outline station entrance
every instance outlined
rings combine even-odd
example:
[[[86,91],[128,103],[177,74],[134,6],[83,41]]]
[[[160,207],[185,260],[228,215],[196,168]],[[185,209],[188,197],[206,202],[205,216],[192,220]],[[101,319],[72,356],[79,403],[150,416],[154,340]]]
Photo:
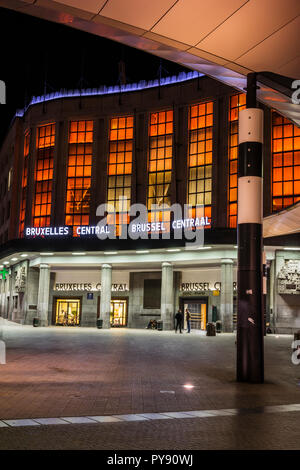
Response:
[[[111,302],[111,306],[110,319],[111,327],[126,327],[127,325],[128,316],[127,299],[112,299]]]
[[[73,298],[69,299],[66,298],[56,299],[55,318],[55,325],[62,326],[79,326],[80,322],[81,300]]]
[[[191,329],[198,330],[206,330],[207,322],[207,307],[208,299],[205,297],[199,297],[195,298],[180,298],[180,306],[184,315],[184,328],[187,329],[186,318],[186,309],[188,309],[191,315]]]

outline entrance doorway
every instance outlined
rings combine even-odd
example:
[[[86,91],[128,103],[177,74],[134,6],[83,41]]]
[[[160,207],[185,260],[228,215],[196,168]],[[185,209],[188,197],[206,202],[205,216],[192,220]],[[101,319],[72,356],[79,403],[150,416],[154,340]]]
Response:
[[[80,323],[80,311],[81,303],[80,299],[56,299],[55,322],[56,325],[65,326],[78,326]]]
[[[206,330],[207,320],[207,298],[181,298],[180,303],[182,310],[184,314],[184,328],[187,328],[185,311],[188,309],[191,315],[191,329],[200,330]]]
[[[128,316],[127,311],[127,299],[113,299],[111,300],[111,304],[110,319],[111,327],[126,327],[127,325],[127,320]]]

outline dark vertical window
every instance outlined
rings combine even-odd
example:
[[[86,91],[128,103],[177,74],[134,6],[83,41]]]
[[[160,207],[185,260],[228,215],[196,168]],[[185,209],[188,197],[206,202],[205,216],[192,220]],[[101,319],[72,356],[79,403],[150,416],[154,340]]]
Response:
[[[26,212],[27,189],[28,181],[28,175],[29,155],[30,135],[30,131],[26,130],[24,137],[23,161],[22,183],[21,184],[21,195],[19,225],[19,237],[23,237],[24,235],[25,218]]]

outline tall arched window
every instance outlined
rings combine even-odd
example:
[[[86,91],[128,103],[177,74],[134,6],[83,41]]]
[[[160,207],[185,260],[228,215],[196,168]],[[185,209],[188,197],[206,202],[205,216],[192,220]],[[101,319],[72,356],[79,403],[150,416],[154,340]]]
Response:
[[[107,203],[114,207],[114,213],[108,213],[108,224],[112,224],[116,226],[116,236],[121,236],[121,226],[129,224],[129,218],[127,212],[131,203],[131,179],[132,169],[133,147],[133,141],[134,121],[133,116],[126,116],[124,117],[118,117],[110,119],[109,149],[108,164]]]
[[[66,202],[65,219],[65,224],[73,227],[73,236],[77,235],[76,230],[78,226],[89,224],[91,175],[92,163],[93,127],[93,121],[74,121],[70,123],[69,134],[68,159],[67,176]]]
[[[200,216],[196,211],[196,206],[203,206],[203,216],[207,217],[211,225],[211,209],[212,187],[212,153],[213,131],[213,102],[198,104],[190,107],[189,128],[189,146],[188,169],[188,203],[190,207],[190,217]]]
[[[28,179],[29,152],[30,144],[30,131],[26,130],[24,137],[23,161],[22,182],[21,195],[20,212],[19,233],[19,237],[23,237],[24,235],[26,208],[27,193]]]
[[[149,218],[154,222],[164,222],[165,229],[169,230],[170,212],[168,208],[171,204],[171,196],[170,192],[171,188],[173,148],[173,110],[163,111],[150,114],[149,139],[148,181],[147,206],[149,213]],[[153,210],[153,205],[161,206],[161,208]]]
[[[33,225],[36,227],[44,227],[50,225],[51,208],[52,198],[53,163],[53,159],[55,142],[55,123],[45,125],[37,127],[37,141],[36,146],[37,146],[35,170],[35,189],[33,205]]]
[[[234,228],[237,226],[237,195],[238,151],[238,127],[239,111],[246,108],[246,94],[238,94],[230,97],[229,118],[229,143],[228,147],[229,151],[229,169],[228,192],[228,223],[229,227]]]

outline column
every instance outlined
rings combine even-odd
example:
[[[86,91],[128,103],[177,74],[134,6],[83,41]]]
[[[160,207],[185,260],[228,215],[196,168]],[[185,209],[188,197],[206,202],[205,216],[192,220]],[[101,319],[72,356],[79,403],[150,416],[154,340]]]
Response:
[[[275,301],[274,303],[275,297],[275,259],[274,259],[272,260],[271,261],[270,270],[269,291],[269,298],[270,318],[270,326],[273,330],[274,333],[275,325],[275,311],[274,307]]]
[[[173,329],[174,325],[174,302],[173,287],[174,289],[173,280],[173,267],[171,263],[167,262],[162,262],[162,272],[161,295],[161,319],[163,322],[163,330],[169,330]]]
[[[2,278],[0,282],[0,316],[4,318],[5,318],[5,280],[3,280],[3,275]]]
[[[103,329],[110,329],[110,319],[111,297],[112,271],[111,265],[107,264],[103,264],[101,272],[101,286],[100,309],[100,317],[103,321]]]
[[[262,272],[262,247],[263,197],[262,159],[263,125],[263,110],[258,108],[256,102],[256,73],[250,73],[247,77],[247,91],[246,108],[239,113],[239,145],[238,168],[238,227],[237,231],[238,239],[238,306],[237,329],[237,380],[241,382],[258,383],[263,383],[264,377],[263,297],[262,290],[263,285]]]
[[[48,311],[49,299],[50,277],[50,268],[48,264],[40,264],[39,281],[38,294],[37,311],[37,315],[40,321],[40,326],[45,327],[43,326],[48,326]]]
[[[221,259],[221,284],[220,307],[220,313],[222,324],[222,332],[233,332],[233,259]]]

